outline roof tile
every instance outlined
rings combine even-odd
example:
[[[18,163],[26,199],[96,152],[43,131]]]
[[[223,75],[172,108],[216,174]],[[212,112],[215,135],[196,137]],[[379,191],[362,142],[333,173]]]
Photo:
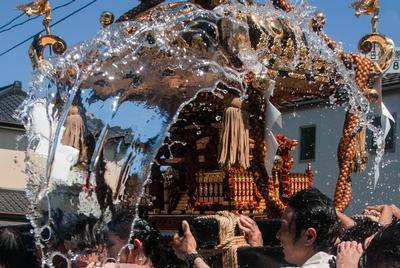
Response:
[[[391,73],[384,75],[384,76],[382,80],[382,86],[385,87],[390,86],[396,84],[400,84],[400,73]]]
[[[0,188],[0,213],[9,214],[25,215],[28,211],[28,206],[29,202],[25,194],[25,191],[21,190],[12,190],[8,189]]]
[[[19,125],[23,125],[14,117],[18,108],[22,103],[26,96],[26,94],[21,88],[21,84],[18,82],[14,82],[16,83],[0,88],[0,123],[9,123]]]

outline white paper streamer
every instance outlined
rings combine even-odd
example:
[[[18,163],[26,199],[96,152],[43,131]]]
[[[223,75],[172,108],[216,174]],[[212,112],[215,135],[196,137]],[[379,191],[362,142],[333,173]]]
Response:
[[[381,124],[382,128],[384,131],[384,138],[386,138],[389,132],[391,127],[390,122],[391,120],[394,124],[395,121],[392,115],[387,108],[383,102],[381,104],[382,109],[381,110]]]
[[[268,175],[271,176],[272,174],[272,170],[274,162],[275,155],[279,145],[274,136],[272,130],[273,125],[276,123],[280,127],[282,127],[282,117],[280,112],[269,100],[273,93],[275,83],[271,79],[270,84],[271,82],[270,88],[266,91],[264,95],[266,99],[266,118],[265,139],[267,148],[266,149],[266,155],[264,161],[264,165],[266,169]]]
[[[385,146],[385,140],[390,130],[391,126],[390,121],[395,122],[394,118],[393,117],[383,102],[382,101],[380,105],[381,107],[381,112],[380,110],[381,118],[381,126],[383,130],[384,135],[383,136],[383,146]],[[375,170],[374,179],[374,190],[376,186],[379,179],[380,174],[380,170],[379,165],[382,159],[381,158],[379,162],[375,160],[374,172]]]

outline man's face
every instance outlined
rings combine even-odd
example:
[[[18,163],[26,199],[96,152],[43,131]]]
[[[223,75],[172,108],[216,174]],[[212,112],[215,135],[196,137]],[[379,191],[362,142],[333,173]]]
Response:
[[[295,228],[296,228],[294,219],[295,217],[295,210],[288,206],[285,210],[281,218],[281,226],[277,233],[276,237],[280,242],[283,249],[284,257],[287,262],[300,266],[304,264],[305,258],[306,253],[305,252],[306,247],[305,246],[302,237],[303,234],[301,232],[299,239],[295,241]]]

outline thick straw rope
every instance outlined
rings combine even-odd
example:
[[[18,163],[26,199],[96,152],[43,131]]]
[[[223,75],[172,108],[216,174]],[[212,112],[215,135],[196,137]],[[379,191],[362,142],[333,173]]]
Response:
[[[219,238],[220,244],[216,246],[216,249],[222,250],[222,255],[223,267],[230,267],[234,268],[238,267],[237,253],[237,249],[245,246],[249,246],[244,236],[235,236],[235,228],[239,220],[238,216],[230,212],[226,211],[221,211],[214,215],[210,215],[198,217],[197,219],[214,219],[217,221],[219,228]]]
[[[231,267],[236,268],[238,267],[237,250],[237,249],[241,247],[245,247],[249,246],[244,236],[236,236],[228,239],[222,244],[218,245],[216,249],[222,249],[222,255],[223,267]]]

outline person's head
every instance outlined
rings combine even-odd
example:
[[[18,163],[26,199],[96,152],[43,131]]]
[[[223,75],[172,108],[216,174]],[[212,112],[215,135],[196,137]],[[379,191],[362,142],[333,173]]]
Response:
[[[123,246],[124,246],[128,243],[133,217],[131,213],[117,213],[113,218],[108,224],[108,228],[109,232],[107,238],[107,245],[108,257],[113,258],[117,258],[118,254]]]
[[[387,226],[378,232],[369,244],[362,257],[361,264],[362,267],[375,268],[393,268],[400,267],[400,222],[394,222]]]
[[[139,254],[143,253],[145,257],[150,258],[154,266],[157,262],[158,251],[160,247],[159,243],[160,233],[148,222],[140,218],[135,219],[130,215],[126,213],[121,213],[116,216],[113,221],[108,224],[110,232],[108,240],[109,243],[108,248],[108,256],[111,257],[116,258],[122,248],[129,243],[133,245],[134,249]],[[133,227],[131,233],[132,220],[133,222]]]
[[[335,209],[331,200],[315,188],[311,188],[299,192],[293,196],[288,201],[288,205],[283,214],[281,220],[281,226],[276,236],[280,240],[286,260],[290,263],[300,266],[304,264],[311,256],[320,251],[331,252],[338,234],[338,222]]]
[[[28,253],[25,245],[19,234],[13,230],[8,228],[3,228],[5,229],[0,230],[0,267],[5,268],[33,267],[37,267],[34,256]]]
[[[343,231],[343,232],[340,236],[340,241],[355,241],[359,243],[364,244],[365,240],[369,237],[375,234],[381,227],[378,222],[373,221],[368,218],[358,220],[356,224],[348,229]]]
[[[131,243],[136,247],[142,247],[144,252],[145,256],[150,257],[154,266],[157,262],[157,258],[159,257],[160,244],[159,246],[160,239],[160,235],[159,231],[154,228],[150,223],[144,220],[139,218],[134,220],[133,226],[133,230],[131,234]]]
[[[24,246],[22,240],[18,234],[14,231],[10,229],[6,228],[0,231],[0,267],[16,267],[21,264],[19,255],[24,251]]]

